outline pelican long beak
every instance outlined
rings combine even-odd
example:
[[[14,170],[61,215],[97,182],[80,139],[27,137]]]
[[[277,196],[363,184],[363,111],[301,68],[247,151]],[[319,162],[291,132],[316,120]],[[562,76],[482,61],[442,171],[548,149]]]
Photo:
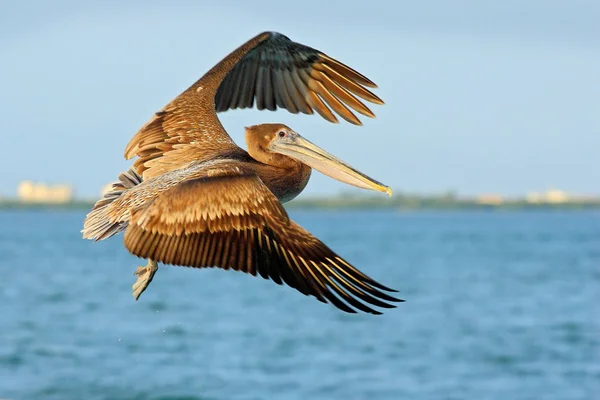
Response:
[[[343,161],[332,155],[296,133],[294,134],[284,138],[277,138],[270,143],[269,150],[291,157],[338,181],[361,188],[383,192],[391,196],[393,190],[388,186],[371,178],[359,171],[355,169]]]

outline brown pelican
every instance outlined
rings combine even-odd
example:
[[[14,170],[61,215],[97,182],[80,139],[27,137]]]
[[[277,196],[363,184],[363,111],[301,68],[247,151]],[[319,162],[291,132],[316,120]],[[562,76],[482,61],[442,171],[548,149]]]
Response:
[[[383,292],[394,292],[358,270],[289,218],[282,204],[296,197],[306,186],[313,168],[337,180],[362,188],[391,193],[390,188],[360,172],[318,147],[283,124],[261,124],[246,128],[247,153],[234,143],[218,120],[217,113],[231,109],[252,107],[255,101],[258,110],[284,108],[293,113],[312,114],[314,109],[328,121],[337,122],[334,112],[351,123],[361,125],[351,109],[370,118],[375,116],[358,98],[380,105],[384,103],[365,87],[377,87],[373,82],[353,69],[317,50],[295,42],[280,33],[264,32],[251,39],[227,56],[190,87],[159,111],[132,138],[125,150],[126,159],[138,157],[131,170],[121,174],[110,191],[96,203],[84,222],[83,237],[100,241],[124,230],[124,246],[134,255],[148,259],[148,264],[137,269],[138,280],[132,287],[136,301],[152,280],[160,263],[193,267],[216,267],[241,271],[289,286],[348,312],[381,313],[366,304],[386,308],[396,307],[388,302],[403,301]]]

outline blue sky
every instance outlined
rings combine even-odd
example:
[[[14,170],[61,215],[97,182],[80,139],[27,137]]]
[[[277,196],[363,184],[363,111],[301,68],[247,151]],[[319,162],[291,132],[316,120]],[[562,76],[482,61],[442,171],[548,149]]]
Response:
[[[261,31],[275,30],[341,60],[373,79],[381,87],[375,91],[387,104],[371,107],[377,116],[359,128],[343,122],[334,126],[317,116],[292,115],[284,111],[231,110],[220,117],[236,143],[244,147],[243,126],[263,122],[283,122],[322,147],[398,191],[431,192],[453,189],[463,194],[496,193],[511,195],[557,187],[572,192],[600,194],[600,3],[596,1],[509,0],[505,1],[313,1],[289,2],[281,1],[244,2],[224,1],[132,1],[128,2],[42,1],[3,2],[0,14],[0,137],[2,141],[0,195],[12,196],[20,179],[72,183],[80,196],[93,196],[131,163],[122,159],[126,142],[153,114],[237,46]],[[312,195],[338,193],[344,186],[315,172],[305,192]]]

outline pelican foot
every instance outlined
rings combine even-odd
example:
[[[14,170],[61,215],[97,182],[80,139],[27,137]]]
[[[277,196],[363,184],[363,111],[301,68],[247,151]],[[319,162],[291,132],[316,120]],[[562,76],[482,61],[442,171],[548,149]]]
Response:
[[[137,276],[137,281],[133,284],[132,289],[134,299],[137,301],[142,293],[144,292],[152,280],[158,268],[158,263],[149,259],[146,266],[138,266],[137,270],[133,274]]]

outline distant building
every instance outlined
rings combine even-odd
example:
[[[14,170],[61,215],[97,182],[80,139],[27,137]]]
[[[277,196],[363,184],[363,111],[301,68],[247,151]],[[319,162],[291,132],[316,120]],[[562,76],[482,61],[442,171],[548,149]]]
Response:
[[[504,198],[500,195],[494,194],[485,194],[481,195],[476,198],[476,202],[479,204],[486,205],[498,205],[503,203],[504,202]]]
[[[527,202],[536,204],[543,203],[549,203],[553,204],[566,203],[571,199],[569,195],[565,192],[553,189],[543,193],[532,192],[527,194],[526,199]]]
[[[545,197],[546,202],[555,204],[558,203],[565,203],[569,201],[569,195],[566,193],[562,191],[553,189],[546,192]]]
[[[44,203],[61,204],[71,202],[73,198],[73,191],[71,185],[47,185],[43,183],[37,183],[30,181],[23,181],[18,185],[17,193],[19,200],[25,203]]]

